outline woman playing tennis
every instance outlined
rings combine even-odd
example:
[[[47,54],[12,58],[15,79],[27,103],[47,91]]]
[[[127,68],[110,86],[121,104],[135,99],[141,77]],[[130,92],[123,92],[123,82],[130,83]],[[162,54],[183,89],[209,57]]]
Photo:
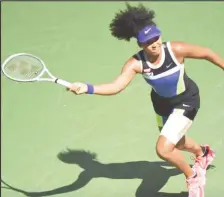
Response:
[[[151,94],[151,98],[155,112],[157,116],[158,126],[161,131],[156,144],[156,151],[159,157],[171,163],[182,171],[186,177],[186,181],[189,192],[189,197],[203,197],[205,181],[206,169],[214,159],[215,155],[211,148],[207,145],[200,145],[190,138],[185,135],[192,123],[200,107],[200,97],[198,87],[194,81],[189,78],[185,72],[184,65],[185,58],[203,59],[207,60],[223,69],[224,69],[224,59],[210,49],[183,42],[176,41],[168,42],[162,42],[161,36],[161,32],[153,20],[155,15],[154,11],[146,8],[141,4],[135,7],[127,4],[127,8],[117,13],[112,21],[110,25],[110,29],[113,36],[120,40],[130,41],[131,38],[136,38],[139,46],[141,50],[129,58],[124,65],[119,76],[113,82],[100,85],[94,85],[77,82],[72,84],[72,86],[68,89],[78,95],[81,94],[114,95],[125,89],[132,80],[136,74],[141,74],[148,85],[152,87]],[[190,152],[195,155],[195,162],[192,168],[187,162],[181,152],[182,150]]]

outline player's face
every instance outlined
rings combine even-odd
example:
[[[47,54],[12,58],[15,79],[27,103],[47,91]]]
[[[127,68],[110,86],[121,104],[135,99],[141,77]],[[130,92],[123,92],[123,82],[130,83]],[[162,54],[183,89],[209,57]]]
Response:
[[[155,56],[159,55],[161,53],[161,49],[162,43],[161,37],[157,37],[155,38],[154,38],[148,41],[148,42],[141,45],[145,52],[150,55]]]

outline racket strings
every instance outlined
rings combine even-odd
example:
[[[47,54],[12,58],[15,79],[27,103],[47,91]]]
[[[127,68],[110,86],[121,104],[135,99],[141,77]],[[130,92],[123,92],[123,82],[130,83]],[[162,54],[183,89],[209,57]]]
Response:
[[[39,76],[44,69],[44,67],[41,62],[37,59],[29,56],[26,56],[22,55],[24,56],[19,56],[15,57],[8,61],[4,68],[4,70],[8,76],[9,76],[15,79],[22,80],[31,80]]]

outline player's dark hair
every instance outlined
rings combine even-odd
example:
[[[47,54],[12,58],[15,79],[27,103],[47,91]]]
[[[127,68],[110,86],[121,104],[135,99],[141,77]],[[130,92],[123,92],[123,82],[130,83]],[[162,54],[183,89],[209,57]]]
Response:
[[[121,10],[117,13],[116,13],[114,18],[110,24],[110,28],[111,34],[115,37],[120,40],[124,40],[129,41],[132,37],[136,37],[139,31],[148,25],[156,25],[154,21],[153,20],[155,16],[155,12],[152,10],[140,4],[137,6],[132,6],[127,3],[126,4],[126,9],[122,10]]]

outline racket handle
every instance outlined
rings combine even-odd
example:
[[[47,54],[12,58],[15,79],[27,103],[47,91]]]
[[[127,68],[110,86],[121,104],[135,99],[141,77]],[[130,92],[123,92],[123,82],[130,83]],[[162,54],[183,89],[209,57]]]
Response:
[[[69,88],[71,85],[72,84],[64,80],[60,79],[56,79],[55,82],[56,83],[64,86]]]

